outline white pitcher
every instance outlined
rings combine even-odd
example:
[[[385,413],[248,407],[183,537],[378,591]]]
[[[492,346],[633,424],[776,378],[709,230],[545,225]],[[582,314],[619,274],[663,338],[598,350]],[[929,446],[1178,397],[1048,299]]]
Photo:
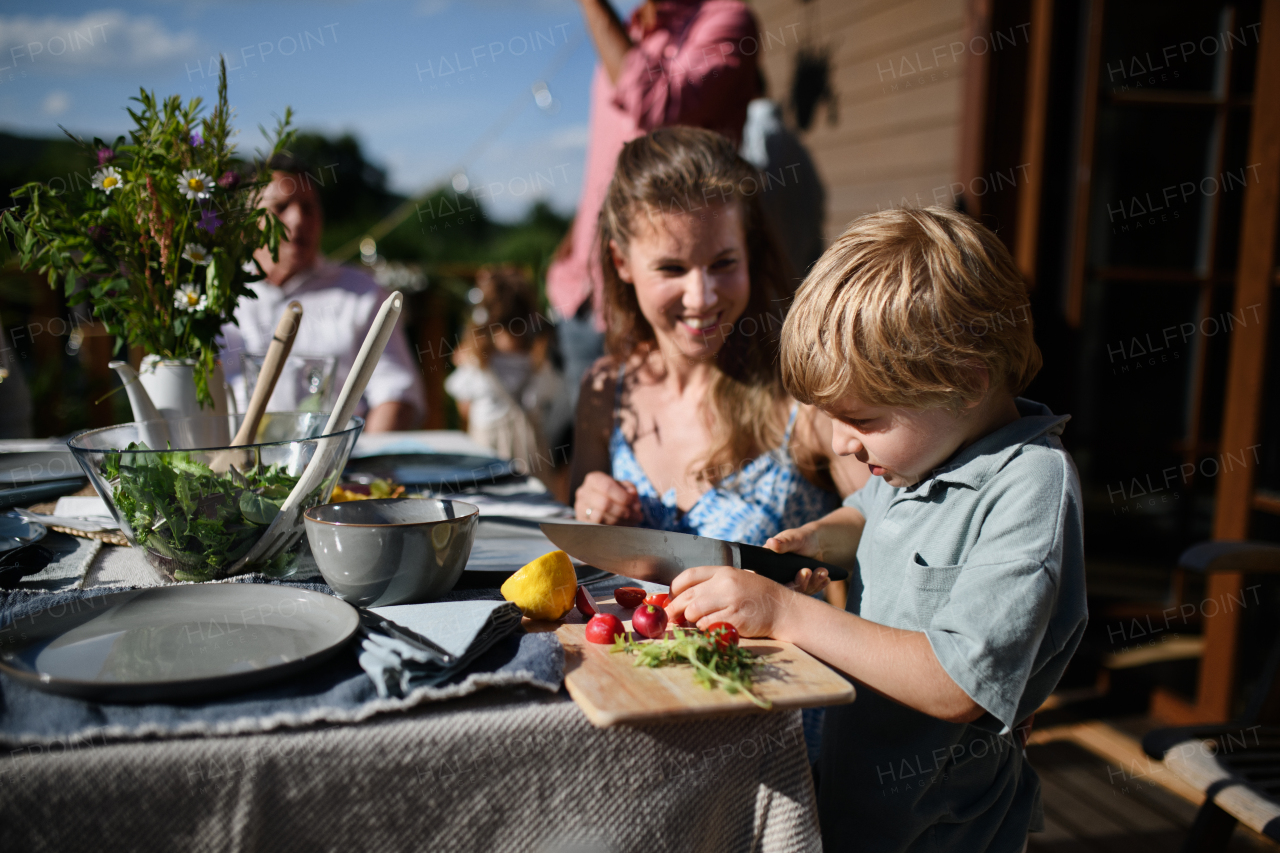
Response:
[[[143,360],[140,372],[135,370],[125,361],[111,361],[108,366],[117,372],[128,396],[135,421],[150,422],[143,440],[151,447],[163,447],[170,439],[169,430],[157,421],[167,423],[199,415],[220,415],[224,417],[209,418],[196,435],[184,429],[184,442],[195,441],[193,446],[216,447],[230,444],[234,407],[224,375],[220,363],[216,363],[208,383],[213,399],[213,408],[201,408],[198,401],[194,376],[195,360],[164,360],[149,354]]]

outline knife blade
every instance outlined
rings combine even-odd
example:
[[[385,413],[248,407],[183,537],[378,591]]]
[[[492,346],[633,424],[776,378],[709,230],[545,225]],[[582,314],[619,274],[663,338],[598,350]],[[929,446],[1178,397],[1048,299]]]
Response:
[[[826,568],[831,580],[844,580],[849,576],[846,569],[796,554],[775,552],[761,547],[671,531],[601,525],[578,522],[548,522],[539,525],[548,539],[565,552],[591,566],[635,579],[668,584],[685,569],[703,565],[727,565],[750,570],[783,584],[792,582],[800,568]]]

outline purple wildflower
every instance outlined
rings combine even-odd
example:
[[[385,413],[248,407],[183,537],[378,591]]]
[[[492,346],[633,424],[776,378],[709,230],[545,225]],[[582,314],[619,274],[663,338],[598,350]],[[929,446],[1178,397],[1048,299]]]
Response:
[[[98,166],[101,167],[112,161],[115,157],[115,153],[113,149],[109,148],[101,148],[96,151]]]
[[[196,227],[206,230],[209,234],[213,234],[216,228],[223,223],[213,210],[209,209],[202,209],[200,220]]]
[[[203,138],[198,131],[195,133],[191,134],[190,138],[191,146],[196,147],[202,146],[204,142]]]
[[[234,190],[239,184],[241,180],[239,173],[233,170],[227,170],[217,180],[218,185],[227,190]]]

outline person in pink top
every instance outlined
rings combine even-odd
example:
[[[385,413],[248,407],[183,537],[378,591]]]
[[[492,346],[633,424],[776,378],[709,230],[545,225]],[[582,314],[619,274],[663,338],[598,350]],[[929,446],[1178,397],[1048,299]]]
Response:
[[[558,329],[567,385],[575,403],[580,376],[603,352],[602,283],[596,238],[597,219],[619,153],[626,142],[662,125],[692,125],[717,131],[739,143],[749,103],[758,93],[757,58],[760,47],[757,23],[747,5],[735,0],[648,0],[633,12],[629,24],[624,25],[606,0],[579,0],[600,60],[591,84],[590,133],[582,190],[575,220],[547,274],[547,297],[561,319]]]

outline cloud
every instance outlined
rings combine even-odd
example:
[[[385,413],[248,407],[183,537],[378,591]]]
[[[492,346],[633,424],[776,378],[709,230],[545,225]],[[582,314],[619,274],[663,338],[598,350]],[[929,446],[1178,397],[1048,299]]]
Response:
[[[161,21],[151,16],[131,16],[119,10],[106,10],[87,13],[79,18],[56,16],[0,16],[0,69],[28,70],[82,73],[87,70],[125,70],[130,71],[157,66],[184,57],[201,54],[206,50],[194,31],[170,32]]]
[[[585,149],[589,139],[589,126],[584,123],[559,129],[552,134],[548,141],[548,146],[555,150]]]
[[[432,17],[447,11],[450,5],[449,0],[418,0],[414,10],[417,15],[424,17]]]
[[[41,108],[43,113],[50,116],[58,116],[66,112],[70,105],[70,97],[67,92],[60,90],[54,90],[48,94],[42,104]]]

